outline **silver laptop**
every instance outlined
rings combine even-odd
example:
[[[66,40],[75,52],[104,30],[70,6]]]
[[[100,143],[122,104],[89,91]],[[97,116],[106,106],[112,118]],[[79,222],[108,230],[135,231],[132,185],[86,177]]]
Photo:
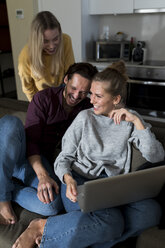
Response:
[[[108,178],[98,179],[86,182],[82,185],[78,186],[78,202],[82,212],[87,212],[94,211],[96,210],[118,206],[129,203],[149,198],[152,198],[158,195],[162,187],[165,182],[165,166],[160,166],[152,168],[138,171],[137,171],[122,175],[113,176]]]

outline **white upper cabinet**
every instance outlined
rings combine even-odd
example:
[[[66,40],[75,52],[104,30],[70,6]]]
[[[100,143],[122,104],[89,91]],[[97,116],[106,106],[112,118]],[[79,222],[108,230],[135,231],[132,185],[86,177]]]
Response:
[[[110,14],[124,14],[133,13],[133,1],[135,0],[89,0],[89,14],[93,15]]]
[[[154,11],[152,12],[164,12],[165,6],[165,0],[89,0],[89,14],[92,15],[96,15],[115,14],[130,14],[136,12],[138,12],[138,10],[144,9],[148,10],[153,9]]]
[[[137,9],[154,9],[165,8],[165,0],[134,0],[134,7],[135,11]]]

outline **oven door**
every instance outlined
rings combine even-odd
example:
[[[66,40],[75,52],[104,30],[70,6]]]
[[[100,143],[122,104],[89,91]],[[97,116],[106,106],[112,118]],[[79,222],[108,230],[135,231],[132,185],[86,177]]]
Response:
[[[130,108],[137,110],[140,114],[145,115],[157,117],[161,118],[165,118],[165,82],[147,81],[133,80],[133,79],[129,81],[128,85],[127,98],[126,105]]]

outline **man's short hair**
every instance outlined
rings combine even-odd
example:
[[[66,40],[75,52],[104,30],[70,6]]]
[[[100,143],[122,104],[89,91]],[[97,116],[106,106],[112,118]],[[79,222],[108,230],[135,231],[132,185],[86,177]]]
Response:
[[[78,74],[87,79],[92,80],[94,76],[98,71],[96,67],[89,63],[85,62],[78,62],[80,63],[75,63],[70,66],[65,74],[65,76],[67,75],[69,81],[75,73]]]

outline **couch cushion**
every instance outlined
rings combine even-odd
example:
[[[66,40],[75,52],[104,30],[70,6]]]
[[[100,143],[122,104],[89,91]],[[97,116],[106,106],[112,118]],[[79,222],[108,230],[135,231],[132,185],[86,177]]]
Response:
[[[133,171],[137,170],[139,166],[140,166],[147,162],[145,158],[142,157],[141,153],[137,148],[132,145],[132,158],[131,167],[131,171]],[[155,135],[157,139],[161,142],[165,150],[165,128],[161,127],[157,127],[155,126],[151,129],[152,131]]]
[[[132,145],[132,158],[131,167],[131,171],[136,171],[138,168],[140,166],[147,162],[147,160],[143,157],[142,156],[141,152],[135,147]]]
[[[165,150],[165,127],[163,128],[164,127],[159,127],[153,126],[155,127],[151,127],[153,128],[151,129],[154,134],[155,134],[157,139],[161,142]]]
[[[159,227],[155,227],[148,229],[144,231],[143,232],[137,239],[136,248],[164,248],[165,246],[165,230],[161,230],[157,228]]]

